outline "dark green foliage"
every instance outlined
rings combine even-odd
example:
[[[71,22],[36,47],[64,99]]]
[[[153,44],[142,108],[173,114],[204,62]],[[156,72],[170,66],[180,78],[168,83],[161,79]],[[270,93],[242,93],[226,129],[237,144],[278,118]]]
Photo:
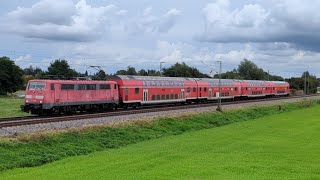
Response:
[[[138,73],[137,73],[135,68],[130,66],[129,67],[128,65],[127,70],[120,70],[115,73],[118,75],[138,75]]]
[[[0,170],[11,169],[11,168],[36,166],[71,156],[80,155],[111,148],[116,148],[143,141],[162,137],[170,135],[177,135],[185,132],[221,126],[236,122],[245,121],[269,115],[276,114],[306,107],[306,103],[310,105],[316,104],[316,101],[283,104],[280,111],[277,105],[265,107],[257,107],[220,113],[221,112],[215,112],[177,118],[162,118],[158,120],[141,124],[130,125],[119,127],[98,128],[80,132],[72,132],[64,133],[59,135],[43,136],[23,142],[0,142]]]
[[[191,67],[187,65],[183,62],[184,63],[177,63],[172,66],[169,68],[164,68],[163,70],[163,74],[164,76],[173,77],[190,77],[199,78],[210,77],[205,74],[201,73],[197,68]]]
[[[255,64],[251,61],[247,59],[244,59],[244,60],[240,62],[237,69],[233,69],[232,71],[228,71],[226,72],[221,74],[221,78],[224,79],[236,79],[255,80],[264,80],[277,81],[281,81],[285,80],[280,76],[272,75],[270,73],[266,72],[261,68],[260,68]],[[217,74],[213,77],[215,78],[219,78],[219,75]]]
[[[23,77],[23,72],[21,68],[16,65],[15,64],[10,58],[6,57],[1,57],[0,60],[0,95],[6,95],[7,93],[11,93],[15,92],[23,87],[23,82],[24,84]]]
[[[238,67],[238,71],[241,76],[245,79],[256,80],[261,80],[265,79],[265,75],[264,71],[260,68],[258,68],[258,66],[252,62],[246,59],[244,59],[240,64]]]
[[[316,76],[311,74],[307,71],[303,73],[301,77],[292,77],[286,80],[290,85],[291,89],[300,90],[304,90],[305,86],[306,85],[307,94],[314,93],[318,92],[317,91],[317,87],[320,86],[320,83]],[[306,84],[305,83],[306,80]]]
[[[47,74],[52,76],[56,76],[73,77],[78,76],[78,74],[75,70],[71,69],[67,61],[65,60],[58,59],[53,62],[52,62],[48,68],[48,70]]]
[[[34,67],[30,65],[29,67],[24,69],[23,72],[24,70],[24,75],[34,76],[44,73],[44,71],[40,68],[38,67],[34,68]]]

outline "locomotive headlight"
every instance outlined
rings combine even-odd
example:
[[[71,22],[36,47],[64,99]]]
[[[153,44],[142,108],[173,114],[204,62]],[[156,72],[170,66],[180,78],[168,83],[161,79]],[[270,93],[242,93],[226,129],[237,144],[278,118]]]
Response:
[[[42,101],[39,102],[42,103]]]
[[[25,102],[28,103],[30,101],[26,100]]]

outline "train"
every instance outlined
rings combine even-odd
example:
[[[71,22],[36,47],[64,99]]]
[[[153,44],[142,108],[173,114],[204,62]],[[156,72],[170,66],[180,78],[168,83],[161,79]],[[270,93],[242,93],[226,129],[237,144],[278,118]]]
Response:
[[[160,104],[169,104],[196,103],[210,101],[215,101],[219,99],[229,100],[270,97],[277,96],[287,96],[291,93],[289,83],[282,81],[241,80],[233,79],[220,79],[205,78],[171,77],[145,76],[121,75],[115,75],[104,81],[98,80],[52,80],[44,79],[30,80],[27,85],[25,99],[25,104],[21,106],[21,110],[28,113],[40,115],[95,111],[101,111],[120,108],[135,108],[142,106]]]

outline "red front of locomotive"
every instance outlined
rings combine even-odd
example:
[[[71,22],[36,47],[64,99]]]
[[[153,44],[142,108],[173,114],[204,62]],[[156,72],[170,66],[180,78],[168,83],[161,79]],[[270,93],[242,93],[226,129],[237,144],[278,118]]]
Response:
[[[50,82],[52,81],[44,80],[30,80],[27,85],[25,97],[25,105],[23,105],[21,106],[22,110],[27,112],[39,110],[43,108],[43,104],[52,103],[52,95],[50,91]]]

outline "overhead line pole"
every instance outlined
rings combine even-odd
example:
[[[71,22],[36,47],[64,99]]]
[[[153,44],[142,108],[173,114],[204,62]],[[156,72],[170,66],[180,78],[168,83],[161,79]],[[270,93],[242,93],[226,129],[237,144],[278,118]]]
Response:
[[[162,76],[162,64],[166,62],[160,62],[160,76]]]

